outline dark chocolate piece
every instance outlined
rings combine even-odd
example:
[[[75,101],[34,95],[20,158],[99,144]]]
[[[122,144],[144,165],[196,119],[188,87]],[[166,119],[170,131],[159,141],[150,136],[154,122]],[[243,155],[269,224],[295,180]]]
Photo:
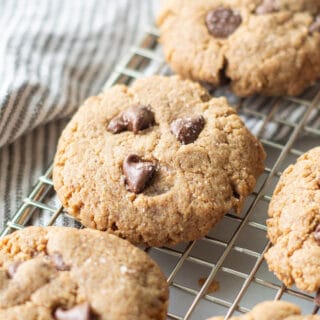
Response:
[[[232,34],[240,25],[242,22],[241,16],[228,8],[220,7],[213,10],[208,11],[206,18],[206,23],[208,30],[214,37],[219,38],[226,38]]]
[[[200,133],[203,129],[205,124],[204,118],[201,116],[192,116],[190,117],[178,118],[171,123],[171,131],[182,144],[188,144],[194,142],[198,137]]]
[[[140,131],[148,128],[154,125],[155,121],[153,112],[149,108],[139,105],[135,105],[137,106],[132,106],[128,108],[124,111],[118,116],[112,119],[109,123],[107,130],[115,134],[128,130],[136,134]]]
[[[123,163],[123,172],[125,176],[128,190],[137,194],[142,192],[154,174],[156,167],[155,163],[151,161],[147,161],[136,155],[132,154],[127,156]]]

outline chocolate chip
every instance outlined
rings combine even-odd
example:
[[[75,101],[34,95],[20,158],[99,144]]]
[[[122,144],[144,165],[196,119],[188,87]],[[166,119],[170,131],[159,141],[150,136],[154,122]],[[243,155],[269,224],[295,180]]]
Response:
[[[201,116],[194,116],[190,117],[186,117],[177,119],[172,122],[170,128],[171,126],[171,131],[182,144],[189,144],[193,142],[197,139],[205,124],[205,119]]]
[[[61,254],[57,253],[54,253],[50,256],[54,264],[57,269],[57,270],[62,271],[66,271],[70,270],[70,266],[66,264],[63,260],[63,258]]]
[[[318,15],[315,19],[315,21],[310,25],[309,30],[309,31],[311,34],[315,32],[320,32],[320,15]]]
[[[15,261],[9,265],[7,271],[8,276],[11,278],[13,278],[17,271],[19,267],[22,263],[21,261]]]
[[[123,163],[123,171],[126,179],[125,179],[127,186],[128,190],[137,194],[142,192],[145,188],[147,184],[151,179],[155,171],[156,167],[154,162],[144,160],[140,157],[136,155],[132,154],[127,156]]]
[[[68,310],[65,310],[61,308],[56,309],[54,313],[54,316],[56,320],[91,320],[92,318],[90,310],[90,306],[89,303],[85,302],[72,308]]]
[[[126,123],[128,123],[128,130],[132,131],[136,133],[141,130],[143,130],[150,127],[154,124],[154,116],[153,112],[146,107],[142,106],[135,106],[128,108],[123,114],[123,118]]]
[[[314,238],[319,245],[320,245],[320,223],[319,223],[316,228],[314,232]]]
[[[276,0],[263,0],[261,4],[256,8],[256,13],[259,14],[267,14],[275,12],[279,10],[279,8],[277,4],[276,5]]]
[[[242,22],[241,16],[228,8],[220,7],[213,10],[208,11],[206,18],[206,23],[208,30],[214,37],[221,38],[225,38],[232,34],[239,26]]]
[[[124,111],[118,116],[112,119],[109,123],[107,130],[113,133],[119,133],[128,130],[134,132],[135,134],[139,132],[138,131],[146,129],[154,125],[155,121],[153,112],[148,108],[144,106],[136,105],[137,106],[132,106],[128,108]]]
[[[127,129],[127,125],[124,121],[122,117],[122,115],[119,116],[114,118],[109,122],[107,129],[108,131],[113,133],[116,134],[124,131]]]

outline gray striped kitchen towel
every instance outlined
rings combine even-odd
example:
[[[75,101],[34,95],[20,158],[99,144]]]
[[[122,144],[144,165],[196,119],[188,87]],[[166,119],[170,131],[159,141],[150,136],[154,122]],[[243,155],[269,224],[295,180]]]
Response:
[[[0,28],[1,32],[0,43],[0,228],[2,229],[5,220],[13,214],[36,180],[51,161],[59,135],[66,122],[65,118],[72,113],[85,97],[99,92],[115,64],[128,49],[143,33],[143,29],[154,21],[157,1],[146,0],[0,0]]]

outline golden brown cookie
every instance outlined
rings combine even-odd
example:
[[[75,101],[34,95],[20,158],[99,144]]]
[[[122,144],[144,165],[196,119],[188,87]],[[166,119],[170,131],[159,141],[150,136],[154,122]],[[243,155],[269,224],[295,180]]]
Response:
[[[55,157],[53,176],[54,186],[66,210],[88,227],[106,230],[125,238],[136,244],[141,243],[157,246],[167,245],[196,239],[205,235],[230,209],[234,208],[239,211],[247,195],[251,193],[256,183],[256,179],[263,171],[265,154],[261,145],[246,128],[234,109],[229,106],[224,98],[211,98],[199,84],[176,77],[156,76],[138,80],[130,87],[119,85],[107,90],[98,96],[89,98],[74,116],[62,134]]]
[[[257,305],[248,313],[242,316],[236,317],[231,317],[230,320],[320,320],[320,315],[311,315],[305,316],[301,315],[301,311],[299,307],[291,303],[283,301],[267,301]],[[225,317],[214,317],[207,320],[223,320]]]
[[[318,0],[196,0],[163,0],[163,6],[158,18],[158,25],[160,29],[161,39],[167,60],[175,72],[187,78],[205,82],[218,86],[226,81],[230,82],[233,89],[239,96],[247,96],[257,93],[269,95],[296,95],[315,82],[320,76],[320,5]]]
[[[164,276],[158,267],[145,253],[128,242],[112,235],[95,230],[86,229],[80,230],[71,228],[55,227],[31,227],[15,232],[0,240],[0,319],[11,320],[95,320],[160,319],[165,319],[168,300],[168,289]]]
[[[267,222],[268,230],[268,235],[273,245],[265,255],[269,267],[278,277],[282,281],[288,286],[295,284],[299,289],[307,291],[317,291],[320,287],[320,234],[319,230],[320,218],[320,147],[311,150],[300,157],[294,165],[290,165],[283,173],[273,195],[269,208],[269,214],[270,218]]]

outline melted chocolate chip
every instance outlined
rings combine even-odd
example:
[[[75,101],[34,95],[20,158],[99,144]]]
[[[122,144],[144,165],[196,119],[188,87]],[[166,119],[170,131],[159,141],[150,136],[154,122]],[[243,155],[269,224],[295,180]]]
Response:
[[[318,224],[314,232],[314,238],[319,245],[320,245],[320,224]]]
[[[57,269],[57,270],[62,271],[66,271],[70,270],[70,266],[66,264],[63,260],[63,258],[61,254],[57,253],[54,253],[50,256],[54,264]]]
[[[56,320],[91,320],[92,318],[90,310],[90,306],[89,303],[85,302],[72,308],[68,310],[65,310],[61,308],[56,309],[54,313],[54,316]]]
[[[146,129],[154,125],[155,121],[153,112],[148,108],[144,106],[136,105],[138,106],[132,106],[128,108],[124,111],[118,116],[112,119],[109,123],[107,130],[115,134],[128,130],[134,132],[135,134],[139,132],[138,131]]]
[[[261,4],[256,8],[256,13],[259,14],[267,14],[275,12],[279,10],[277,3],[276,5],[276,0],[263,0]]]
[[[201,116],[194,116],[190,117],[186,117],[177,119],[172,122],[170,128],[171,126],[171,131],[182,144],[189,144],[195,141],[198,137],[200,133],[203,129],[205,124],[205,119]]]
[[[156,166],[153,162],[144,160],[140,157],[136,155],[132,154],[127,156],[123,163],[123,172],[125,176],[128,190],[137,194],[142,192],[145,188],[147,184],[151,179],[155,172]]]
[[[114,118],[109,122],[107,129],[108,131],[113,133],[116,134],[127,130],[127,125],[124,121],[122,117],[122,115],[119,116]]]
[[[221,38],[226,38],[230,35],[239,27],[242,22],[241,16],[228,8],[220,7],[213,10],[208,11],[206,18],[206,23],[208,30],[214,37]]]
[[[13,278],[17,271],[19,267],[22,263],[21,261],[16,261],[12,263],[8,266],[7,273],[10,278]]]
[[[309,30],[309,31],[311,34],[315,32],[320,32],[320,15],[318,15],[315,19],[315,21],[310,25]]]
[[[123,117],[124,121],[128,124],[128,130],[129,130],[135,133],[138,133],[138,131],[146,129],[150,127],[154,124],[154,116],[153,112],[148,109],[147,107],[141,106],[134,106],[129,108],[123,113]]]

